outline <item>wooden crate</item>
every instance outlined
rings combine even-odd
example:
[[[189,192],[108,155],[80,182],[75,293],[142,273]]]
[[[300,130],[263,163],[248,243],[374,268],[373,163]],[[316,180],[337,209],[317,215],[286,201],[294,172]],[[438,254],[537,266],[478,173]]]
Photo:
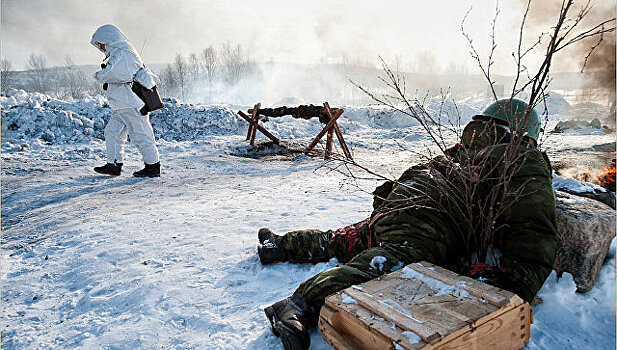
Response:
[[[411,264],[400,270],[360,285],[351,287],[328,297],[320,313],[319,325],[323,338],[336,349],[501,349],[521,349],[529,339],[532,314],[529,304],[515,294],[458,274],[426,262]]]

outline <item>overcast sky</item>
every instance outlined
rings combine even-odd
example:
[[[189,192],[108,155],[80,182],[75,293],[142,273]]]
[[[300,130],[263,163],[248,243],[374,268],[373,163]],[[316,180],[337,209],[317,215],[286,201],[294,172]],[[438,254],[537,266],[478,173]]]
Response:
[[[473,69],[466,40],[461,36],[460,23],[470,5],[474,6],[468,21],[468,28],[480,50],[486,51],[490,40],[488,35],[495,8],[495,0],[344,0],[340,1],[324,0],[303,1],[279,0],[246,1],[230,0],[115,0],[95,1],[73,0],[1,0],[1,56],[11,61],[15,69],[26,69],[26,59],[32,53],[43,54],[50,65],[61,65],[68,54],[78,64],[98,64],[103,56],[89,44],[92,33],[102,24],[110,23],[119,26],[139,50],[143,48],[142,55],[146,63],[170,63],[176,54],[187,55],[212,45],[216,48],[226,41],[244,46],[255,60],[304,63],[336,62],[345,57],[349,61],[378,63],[379,55],[391,61],[398,56],[402,66],[413,66],[420,52],[426,51],[434,53],[440,66],[444,67],[453,62],[464,63]],[[514,47],[522,10],[522,0],[504,0],[499,3],[501,12],[497,22],[500,58],[497,70],[506,74],[512,70],[510,54]],[[538,2],[535,20],[531,22],[530,32],[537,27],[548,28],[552,16],[539,13],[555,0],[543,0]],[[614,12],[615,0],[598,2],[596,6],[600,13]],[[574,61],[560,64],[560,70],[577,71],[578,67]]]

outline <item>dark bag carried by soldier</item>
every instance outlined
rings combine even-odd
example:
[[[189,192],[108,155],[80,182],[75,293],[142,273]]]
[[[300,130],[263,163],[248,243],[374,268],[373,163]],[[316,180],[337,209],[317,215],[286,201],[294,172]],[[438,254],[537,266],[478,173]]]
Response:
[[[159,93],[156,85],[149,89],[148,89],[135,80],[132,84],[132,91],[143,101],[145,105],[140,110],[141,115],[145,115],[149,112],[162,108],[163,104]]]
[[[144,66],[136,73],[132,83],[132,91],[144,102],[144,106],[140,110],[141,115],[145,115],[149,112],[162,108],[163,104],[152,74],[149,69]]]

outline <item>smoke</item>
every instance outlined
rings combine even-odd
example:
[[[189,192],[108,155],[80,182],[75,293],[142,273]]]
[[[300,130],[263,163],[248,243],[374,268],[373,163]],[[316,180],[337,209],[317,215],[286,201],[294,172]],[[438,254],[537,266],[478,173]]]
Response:
[[[585,61],[587,56],[594,46],[598,44],[599,37],[588,38],[574,44],[569,48],[555,55],[553,61],[553,71],[573,71],[572,67],[576,67],[580,70],[584,66],[586,71],[590,73],[595,72],[593,80],[586,83],[582,88],[599,87],[614,91],[615,87],[615,32],[604,34],[601,44],[594,49],[592,55]],[[540,32],[551,32],[553,24],[557,22],[563,0],[536,0],[531,3],[526,23],[527,41],[535,40]],[[566,39],[574,36],[603,22],[608,19],[615,17],[616,9],[616,1],[592,1],[591,7],[577,27]],[[570,20],[563,24],[565,28],[571,25],[587,3],[587,1],[575,1],[568,13]],[[519,4],[523,9],[527,4],[527,0],[519,0]],[[615,26],[614,21],[607,26]],[[547,43],[548,37],[542,43]]]
[[[321,104],[328,101],[332,106],[366,104],[371,102],[370,98],[349,82],[350,77],[361,78],[365,81],[371,81],[373,85],[377,85],[376,78],[377,70],[365,67],[338,64],[309,65],[282,63],[255,64],[252,71],[242,76],[233,83],[228,82],[222,76],[218,75],[215,80],[209,83],[202,79],[192,84],[183,101],[193,103],[219,103],[248,106],[259,102],[265,107],[275,107],[284,105],[295,106],[302,104]],[[178,96],[177,92],[173,91],[165,96]]]
[[[252,52],[257,61],[264,62],[272,61],[295,63],[340,63],[345,60],[355,61],[362,60],[378,66],[380,56],[391,59],[400,55],[403,65],[411,66],[416,53],[423,50],[434,52],[441,64],[447,64],[450,57],[468,58],[466,45],[461,39],[458,24],[472,0],[452,2],[448,0],[437,0],[433,2],[411,2],[404,0],[393,0],[381,4],[371,0],[354,0],[298,2],[283,0],[266,0],[255,2],[236,0],[179,0],[171,2],[167,0],[134,1],[112,0],[88,2],[85,6],[82,0],[49,1],[45,0],[1,0],[2,55],[21,69],[30,53],[44,54],[51,65],[61,63],[68,52],[77,64],[95,64],[100,58],[99,53],[89,45],[90,36],[98,26],[109,22],[121,28],[138,49],[144,48],[142,56],[150,64],[172,62],[176,54],[188,55],[211,45],[217,46],[227,41],[240,44]]]
[[[594,49],[586,63],[584,69],[591,72],[596,72],[594,84],[588,87],[597,86],[602,88],[611,89],[614,91],[616,82],[615,72],[616,68],[616,42],[614,33],[609,33],[602,38],[602,42]],[[589,42],[579,47],[577,51],[578,55],[585,57],[591,50],[595,42]]]

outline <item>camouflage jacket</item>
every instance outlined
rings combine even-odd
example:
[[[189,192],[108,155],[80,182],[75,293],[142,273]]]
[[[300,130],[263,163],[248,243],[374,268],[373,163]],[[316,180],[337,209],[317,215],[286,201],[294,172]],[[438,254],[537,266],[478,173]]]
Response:
[[[510,142],[510,134],[498,126],[473,120],[464,129],[460,143],[447,151],[445,156],[439,156],[424,164],[414,166],[406,170],[398,180],[381,185],[374,192],[374,210],[371,216],[371,239],[373,244],[400,242],[406,244],[413,236],[415,244],[430,252],[427,256],[431,262],[463,272],[472,263],[483,259],[488,247],[496,248],[501,253],[496,262],[505,273],[499,273],[495,284],[514,292],[530,302],[551,272],[557,243],[554,193],[551,184],[550,164],[541,152],[527,142]]]

